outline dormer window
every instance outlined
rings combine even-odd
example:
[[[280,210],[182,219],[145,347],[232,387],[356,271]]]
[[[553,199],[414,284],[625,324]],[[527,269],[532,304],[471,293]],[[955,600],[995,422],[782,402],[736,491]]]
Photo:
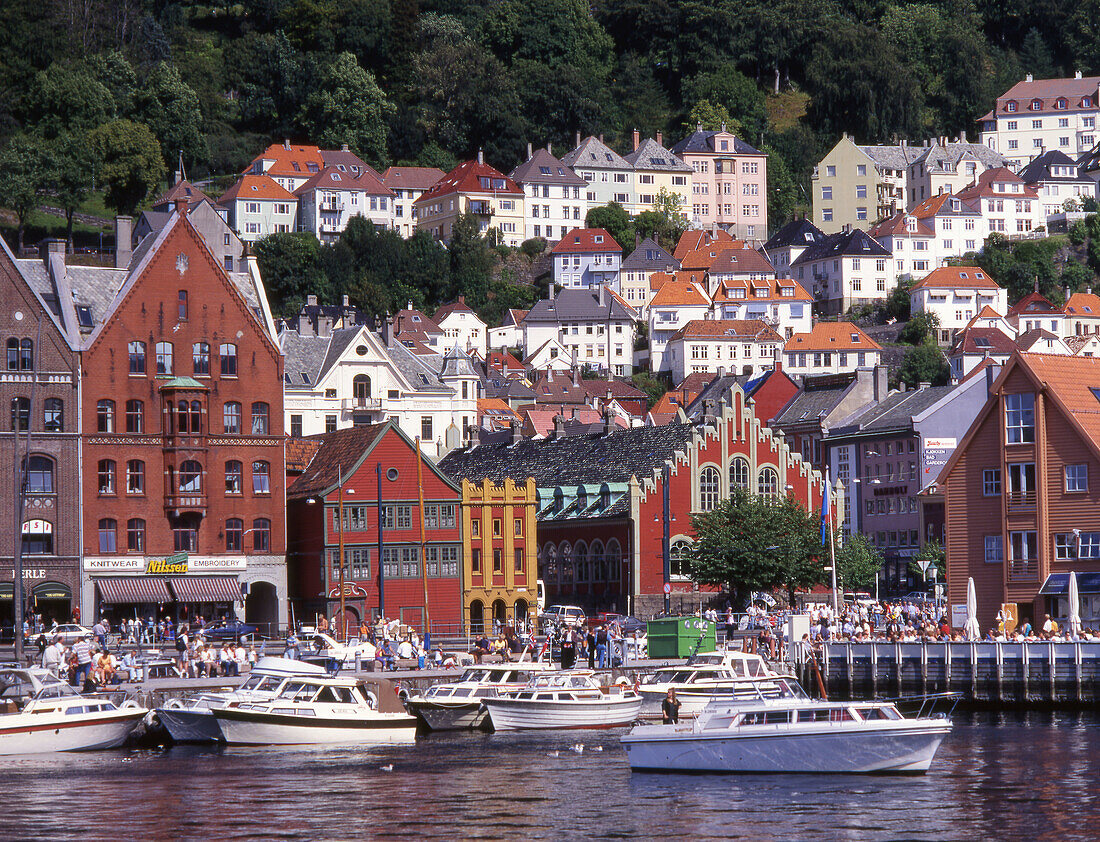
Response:
[[[1082,107],[1088,108],[1092,107],[1091,98],[1089,97],[1084,97],[1082,100]]]
[[[913,217],[906,217],[906,227],[909,232],[915,232],[917,225],[917,220]]]
[[[961,201],[957,199],[950,199],[951,212],[959,212],[961,209]]]
[[[851,333],[853,334],[850,334],[851,338],[852,343],[859,343],[860,341],[859,335],[855,333]]]
[[[1066,98],[1060,98],[1056,100],[1054,108],[1061,110],[1066,109],[1068,104]]]
[[[333,173],[332,172],[331,177],[333,181],[337,182],[341,180],[341,176],[340,173]]]
[[[603,236],[601,235],[595,235],[593,240],[597,243],[602,243],[603,241]]]
[[[1031,101],[1031,110],[1038,111],[1042,109],[1042,100],[1037,98],[1036,98]]]
[[[1006,112],[1011,113],[1015,113],[1017,110],[1017,103],[1014,101],[1010,101],[1005,104],[1005,108]]]

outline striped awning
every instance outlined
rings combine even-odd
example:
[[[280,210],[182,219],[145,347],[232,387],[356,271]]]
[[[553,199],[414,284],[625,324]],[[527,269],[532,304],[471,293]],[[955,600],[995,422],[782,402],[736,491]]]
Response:
[[[168,580],[176,597],[177,601],[194,602],[227,602],[242,601],[242,596],[239,583],[236,577],[230,576],[198,577],[173,577]]]
[[[148,577],[128,577],[124,578],[101,578],[95,580],[101,602],[111,604],[133,603],[138,604],[166,603],[172,601],[167,588],[166,580]]]

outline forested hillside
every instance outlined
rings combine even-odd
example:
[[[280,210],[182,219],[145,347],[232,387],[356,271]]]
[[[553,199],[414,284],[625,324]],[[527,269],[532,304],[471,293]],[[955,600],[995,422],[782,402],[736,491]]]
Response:
[[[649,135],[661,129],[669,145],[698,120],[711,125],[727,119],[749,142],[770,152],[770,218],[777,223],[803,203],[810,167],[843,130],[866,142],[975,132],[974,119],[990,108],[995,96],[1028,72],[1041,76],[1100,70],[1100,42],[1095,32],[1100,0],[949,0],[913,3],[860,0],[559,0],[256,0],[215,3],[178,0],[5,0],[0,9],[0,170],[49,168],[62,204],[78,205],[88,193],[93,158],[110,208],[131,210],[175,167],[180,150],[191,177],[239,172],[272,138],[288,137],[329,146],[345,142],[376,167],[404,161],[446,168],[483,147],[487,159],[505,171],[521,160],[528,142],[571,148],[575,132],[601,134],[623,150],[633,127]],[[20,185],[2,185],[10,208]]]

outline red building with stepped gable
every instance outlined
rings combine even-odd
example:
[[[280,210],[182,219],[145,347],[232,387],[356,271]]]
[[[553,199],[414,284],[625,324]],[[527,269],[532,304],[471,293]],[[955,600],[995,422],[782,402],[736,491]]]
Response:
[[[420,509],[418,496],[417,459],[421,459],[425,512],[425,552],[428,568],[428,606],[432,628],[435,633],[455,633],[462,616],[460,491],[430,460],[417,453],[414,443],[392,421],[381,424],[352,427],[305,439],[322,443],[308,465],[287,491],[288,561],[292,609],[295,621],[313,623],[320,614],[336,618],[340,607],[339,510],[342,495],[344,518],[344,603],[348,626],[355,631],[363,619],[373,620],[379,615],[378,469],[381,465],[382,553],[384,612],[387,618],[396,617],[423,634],[425,598],[420,555]]]

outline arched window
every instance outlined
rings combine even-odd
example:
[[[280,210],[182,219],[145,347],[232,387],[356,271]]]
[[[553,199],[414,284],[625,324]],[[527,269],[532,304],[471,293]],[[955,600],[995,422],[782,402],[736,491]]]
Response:
[[[44,402],[44,415],[43,419],[44,429],[47,432],[62,432],[64,429],[63,406],[63,401],[58,398],[47,398]]]
[[[720,475],[717,468],[708,465],[700,471],[699,488],[700,510],[704,512],[712,511],[717,507],[719,500]]]
[[[142,400],[133,399],[126,401],[126,432],[139,434],[144,432],[144,408]]]
[[[670,547],[670,578],[677,579],[685,579],[689,577],[690,568],[689,563],[691,555],[691,544],[685,540],[678,540],[673,542]]]
[[[589,581],[589,559],[587,547],[584,542],[579,542],[576,547],[574,553],[575,580],[580,583]]]
[[[256,551],[266,552],[270,551],[270,537],[271,521],[265,518],[258,518],[253,520],[253,550]]]
[[[22,549],[24,555],[54,555],[53,538],[53,523],[40,519],[34,519],[23,523],[22,528]]]
[[[603,543],[599,541],[594,541],[590,550],[591,580],[594,582],[606,582],[605,556]]]
[[[237,346],[234,344],[221,344],[219,347],[220,369],[221,376],[232,377],[237,376],[238,369],[237,362]]]
[[[173,345],[169,342],[158,342],[156,345],[156,370],[158,375],[171,375],[173,372]]]
[[[100,433],[113,433],[115,424],[115,404],[113,400],[105,399],[97,401],[97,431]]]
[[[33,350],[33,342],[30,338],[25,338],[20,341],[20,369],[26,371],[30,371],[34,369]]]
[[[6,364],[8,370],[19,370],[19,340],[16,338],[8,338],[6,345]]]
[[[145,493],[145,466],[142,460],[133,459],[126,462],[126,493],[140,495]]]
[[[240,403],[231,401],[224,404],[223,413],[223,422],[224,432],[228,434],[240,434],[242,429],[242,407]]]
[[[54,492],[54,464],[52,459],[41,455],[31,455],[27,462],[26,479],[26,489],[28,494],[50,494]]]
[[[146,527],[145,520],[140,518],[132,518],[127,521],[127,550],[131,552],[144,552],[145,548],[145,533]]]
[[[729,473],[729,486],[731,494],[736,490],[751,491],[750,482],[750,468],[748,460],[742,457],[735,457],[730,464]]]
[[[98,486],[98,493],[106,495],[114,495],[116,487],[115,483],[116,463],[112,460],[99,460],[97,468]]]
[[[243,543],[243,521],[238,518],[230,518],[226,520],[225,529],[226,551],[241,551]]]
[[[241,462],[236,460],[230,460],[225,463],[225,485],[227,494],[243,494],[243,466]]]
[[[779,484],[777,472],[773,468],[767,467],[760,471],[758,479],[758,495],[774,500],[779,498]]]
[[[111,518],[99,519],[98,526],[99,548],[99,553],[113,553],[117,551],[117,521]]]
[[[252,434],[266,435],[269,430],[269,405],[265,402],[253,402],[251,409],[251,413],[252,423],[251,428]]]
[[[193,373],[197,376],[208,376],[210,373],[210,345],[205,342],[193,343]]]
[[[558,582],[557,550],[555,545],[548,545],[544,548],[543,555],[543,565],[542,578],[544,582]]]
[[[23,397],[17,397],[12,399],[11,404],[11,429],[14,431],[27,431],[30,427],[30,403],[29,398]]]
[[[371,383],[370,379],[367,375],[361,374],[353,377],[353,394],[355,405],[361,407],[366,406],[371,394]]]
[[[144,342],[136,341],[132,341],[128,343],[129,374],[142,375],[146,373],[146,346]]]
[[[254,461],[252,464],[253,486],[253,494],[270,494],[270,467],[268,462],[264,461]]]
[[[622,556],[620,546],[617,540],[612,540],[608,542],[605,552],[607,572],[607,580],[610,582],[618,582],[620,578],[622,560]]]
[[[559,559],[560,581],[564,583],[569,583],[573,582],[575,573],[573,561],[573,553],[571,545],[565,542],[561,548]]]
[[[179,492],[185,494],[197,494],[202,492],[202,466],[197,460],[185,460],[180,464],[178,472],[179,480]]]

